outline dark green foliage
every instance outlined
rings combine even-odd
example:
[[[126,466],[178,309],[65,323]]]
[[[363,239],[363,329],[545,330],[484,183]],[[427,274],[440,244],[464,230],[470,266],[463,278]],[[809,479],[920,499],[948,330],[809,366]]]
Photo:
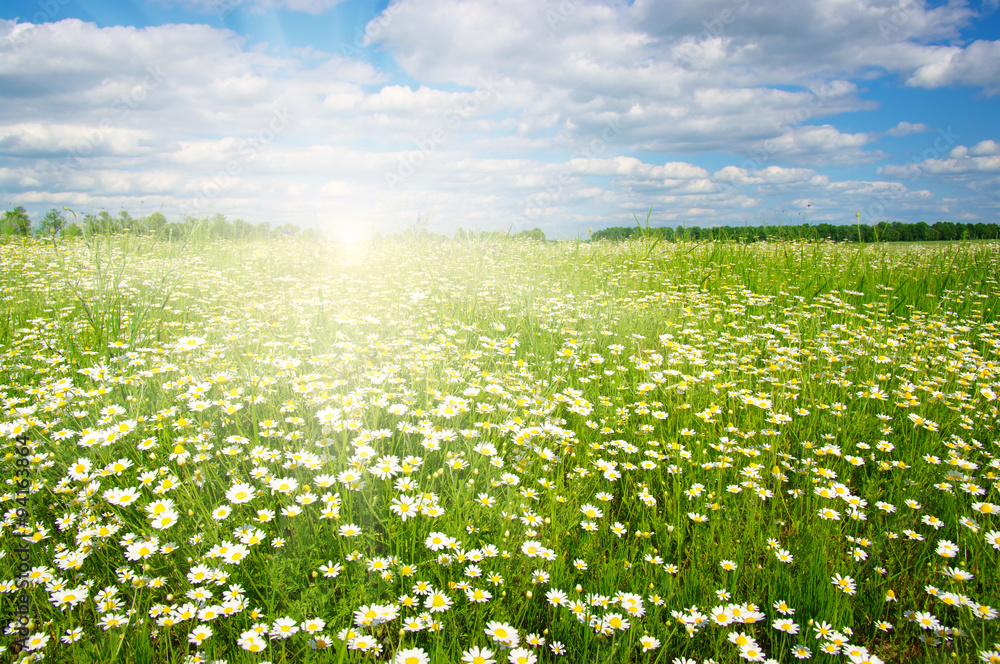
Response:
[[[60,210],[53,208],[48,211],[43,218],[40,226],[39,233],[44,236],[57,235],[65,228],[65,218]]]
[[[0,219],[0,231],[4,234],[10,234],[26,236],[30,233],[31,221],[24,207],[18,206],[11,210],[6,211]]]
[[[931,225],[925,222],[910,223],[884,221],[875,225],[861,224],[836,225],[825,223],[820,224],[741,226],[722,226],[707,228],[679,226],[675,229],[670,227],[648,227],[641,230],[636,226],[626,227],[614,227],[598,230],[591,235],[592,240],[619,241],[642,235],[667,241],[688,240],[725,240],[751,242],[767,240],[796,239],[830,240],[840,242],[868,242],[952,241],[967,240],[1000,239],[1000,225],[981,223],[957,223],[942,221]]]
[[[123,208],[116,217],[105,210],[85,215],[76,222],[67,224],[67,219],[61,210],[53,208],[41,219],[38,233],[45,236],[62,235],[66,237],[87,236],[103,236],[127,233],[137,236],[153,236],[165,240],[182,242],[191,239],[261,240],[271,238],[300,238],[311,241],[321,240],[320,233],[312,229],[304,231],[298,226],[288,223],[272,229],[271,224],[265,221],[254,226],[238,218],[230,222],[220,213],[210,218],[186,216],[180,221],[169,221],[160,211],[136,218]],[[0,233],[8,235],[29,235],[31,227],[31,220],[24,208],[19,206],[5,213],[0,221]],[[75,220],[77,216],[70,209]]]

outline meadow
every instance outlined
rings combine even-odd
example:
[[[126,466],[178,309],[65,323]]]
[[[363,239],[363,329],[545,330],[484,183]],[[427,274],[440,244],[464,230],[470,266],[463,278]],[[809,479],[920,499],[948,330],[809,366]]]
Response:
[[[164,242],[125,233],[60,242],[12,238],[0,244],[0,441],[3,445],[0,598],[5,662],[371,662],[503,664],[546,662],[1000,662],[1000,449],[997,440],[1000,386],[1000,243],[838,244],[827,242],[559,242],[414,240],[351,246],[289,240]]]

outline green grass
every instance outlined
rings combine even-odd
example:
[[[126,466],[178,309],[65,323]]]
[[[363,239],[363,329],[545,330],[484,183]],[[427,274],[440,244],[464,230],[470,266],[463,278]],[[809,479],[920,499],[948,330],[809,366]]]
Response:
[[[1000,244],[838,245],[827,243],[656,243],[414,242],[352,247],[294,242],[165,242],[113,235],[63,244],[15,240],[0,245],[0,440],[5,447],[0,609],[6,626],[25,605],[47,662],[382,662],[409,648],[435,662],[457,662],[472,647],[490,648],[499,663],[526,653],[504,649],[485,633],[490,622],[504,623],[539,661],[746,662],[729,637],[744,633],[767,658],[790,663],[799,644],[826,661],[816,629],[824,624],[877,661],[977,661],[1000,640],[994,614],[1000,602],[998,495],[997,423]],[[298,625],[320,618],[328,648],[315,648],[303,630],[286,639],[269,634],[283,617]],[[187,602],[232,612],[208,621],[175,618]],[[171,499],[177,517],[164,529],[146,512],[160,500]],[[437,589],[451,608],[426,614],[419,584]],[[36,583],[17,589],[23,536]],[[356,626],[354,611],[375,604],[389,620]],[[263,651],[250,653],[238,641],[255,626],[264,631]],[[56,606],[59,587],[87,597],[74,606]],[[454,545],[437,552],[424,545],[432,533],[443,533]],[[712,624],[726,607],[751,622]],[[6,656],[29,660],[9,632]],[[238,563],[221,559],[241,541],[249,541]],[[467,599],[465,585],[493,595],[486,603]],[[214,632],[198,646],[188,636],[206,624]],[[229,491],[240,482],[252,486],[246,503]],[[391,507],[400,499],[412,501],[405,521]],[[124,505],[111,490],[131,488],[136,498]],[[926,613],[942,627],[935,631],[916,624]],[[127,625],[101,626],[110,614],[128,618]],[[777,629],[782,617],[794,621],[797,635]],[[849,593],[835,587],[833,576],[850,577]],[[75,627],[83,632],[71,645],[59,639]],[[560,607],[545,599],[555,589],[566,594]],[[629,619],[624,630],[610,626],[613,613]],[[284,480],[296,480],[294,491],[271,490]],[[958,548],[953,558],[942,555],[944,539]],[[199,603],[187,595],[206,589],[212,597]],[[642,637],[658,638],[659,647],[643,650]],[[389,460],[388,479],[373,471]]]

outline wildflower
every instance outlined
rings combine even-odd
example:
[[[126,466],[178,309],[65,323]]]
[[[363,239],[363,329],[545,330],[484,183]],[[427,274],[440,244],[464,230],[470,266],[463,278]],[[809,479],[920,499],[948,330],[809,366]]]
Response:
[[[492,598],[492,594],[487,590],[470,588],[466,590],[466,595],[469,601],[475,603],[486,603]]]
[[[554,588],[548,591],[545,596],[548,602],[553,606],[565,606],[568,601],[568,596],[564,591]]]
[[[602,620],[602,625],[607,628],[611,628],[615,630],[623,631],[629,628],[630,626],[628,619],[617,613],[606,614]]]
[[[729,607],[720,606],[713,608],[710,612],[710,616],[712,623],[721,626],[726,626],[734,622],[734,617]]]
[[[988,664],[1000,664],[1000,644],[994,644],[994,649],[989,651],[980,651],[980,660]]]
[[[402,495],[397,497],[393,498],[390,510],[399,516],[404,523],[408,518],[416,516],[421,509],[417,500],[409,496]]]
[[[840,647],[834,643],[828,641],[823,643],[820,647],[820,651],[826,654],[831,655],[837,655],[840,651]]]
[[[341,537],[357,537],[362,534],[362,530],[357,526],[353,524],[344,524],[339,527],[338,532]]]
[[[954,580],[959,581],[965,581],[970,580],[975,577],[973,574],[958,567],[945,567],[942,573]]]
[[[237,641],[237,645],[244,650],[251,652],[261,652],[267,648],[267,642],[263,634],[253,630],[248,630],[241,633],[240,637]]]
[[[642,648],[642,652],[648,652],[656,649],[661,646],[661,642],[657,638],[647,635],[641,636],[639,641]]]
[[[251,485],[244,483],[234,483],[225,494],[227,501],[236,504],[244,504],[253,500],[255,496],[255,490]]]
[[[204,625],[198,625],[188,634],[188,641],[197,646],[201,646],[203,642],[212,636],[213,632],[210,626]]]
[[[841,576],[838,572],[832,579],[833,584],[848,595],[854,595],[856,592],[856,584],[853,578],[849,576]]]
[[[940,621],[934,616],[927,612],[918,612],[913,615],[912,619],[920,628],[927,630],[937,630],[940,626]]]
[[[442,593],[436,591],[429,594],[426,598],[424,604],[425,608],[432,612],[446,612],[452,605],[452,600],[447,596]]]
[[[525,648],[514,648],[508,655],[508,661],[512,664],[535,664],[538,660],[537,655],[531,651]]]
[[[739,651],[740,656],[748,661],[755,662],[762,662],[765,658],[764,652],[754,643],[750,643],[740,646]]]
[[[105,613],[97,624],[105,631],[112,628],[125,627],[128,623],[129,619],[123,615],[112,613]]]
[[[783,618],[774,621],[773,624],[774,629],[789,634],[797,634],[799,630],[798,624],[788,619]]]
[[[62,590],[51,593],[50,600],[55,606],[63,610],[67,607],[73,608],[85,600],[89,591],[86,586],[80,586],[73,589]]]
[[[411,648],[409,649],[402,649],[397,652],[394,658],[394,664],[429,664],[429,658],[426,652],[421,648]]]
[[[125,555],[127,560],[135,561],[147,558],[157,552],[158,543],[141,542],[135,542],[127,546]]]
[[[932,515],[924,515],[921,520],[924,524],[932,526],[936,531],[945,525],[943,521]]]
[[[833,632],[832,625],[824,621],[818,623],[814,626],[815,638],[818,640],[828,638]]]
[[[30,635],[24,642],[24,649],[27,651],[33,651],[45,648],[49,641],[49,635],[43,632],[39,632]]]
[[[461,661],[467,664],[496,664],[493,651],[487,648],[480,648],[475,646],[463,652]]]
[[[222,559],[225,564],[239,564],[249,551],[246,546],[242,544],[234,544],[228,548]]]
[[[516,629],[505,623],[489,621],[485,629],[485,634],[496,642],[509,647],[516,647],[519,643],[519,637]]]
[[[115,505],[129,505],[138,500],[141,494],[136,488],[129,487],[124,489],[110,489],[104,492],[103,496],[108,503]]]
[[[295,620],[289,617],[285,617],[275,620],[270,631],[271,638],[287,639],[299,631],[299,627]]]
[[[988,605],[978,604],[973,604],[972,607],[973,614],[978,618],[984,620],[991,621],[1000,617],[1000,612]]]
[[[800,659],[810,659],[812,656],[812,651],[807,647],[802,645],[798,645],[792,648],[792,653],[795,658]]]

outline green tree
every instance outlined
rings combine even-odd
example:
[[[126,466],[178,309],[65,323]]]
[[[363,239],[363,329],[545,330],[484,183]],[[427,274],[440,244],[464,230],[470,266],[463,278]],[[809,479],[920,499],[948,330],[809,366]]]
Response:
[[[84,217],[83,226],[84,232],[89,235],[95,235],[113,234],[121,231],[122,227],[118,219],[115,219],[107,210],[102,210],[97,215],[89,214]]]
[[[40,224],[39,234],[46,236],[54,236],[62,232],[66,224],[64,215],[60,210],[53,208],[48,211],[44,216]]]
[[[0,221],[0,228],[4,234],[13,234],[27,236],[30,232],[31,220],[23,206],[18,206],[11,210],[6,211]]]
[[[148,232],[157,233],[163,229],[167,224],[167,219],[161,212],[155,212],[144,219],[144,224]]]
[[[233,233],[235,238],[240,239],[249,238],[253,237],[254,231],[253,225],[239,218],[235,218],[232,223],[233,227]]]
[[[211,231],[213,236],[220,238],[228,238],[232,237],[233,231],[232,225],[228,222],[223,214],[218,213],[213,216],[211,224]]]
[[[541,229],[536,227],[530,230],[524,230],[517,234],[521,237],[526,237],[531,239],[540,241],[545,242],[546,240],[544,233]]]

